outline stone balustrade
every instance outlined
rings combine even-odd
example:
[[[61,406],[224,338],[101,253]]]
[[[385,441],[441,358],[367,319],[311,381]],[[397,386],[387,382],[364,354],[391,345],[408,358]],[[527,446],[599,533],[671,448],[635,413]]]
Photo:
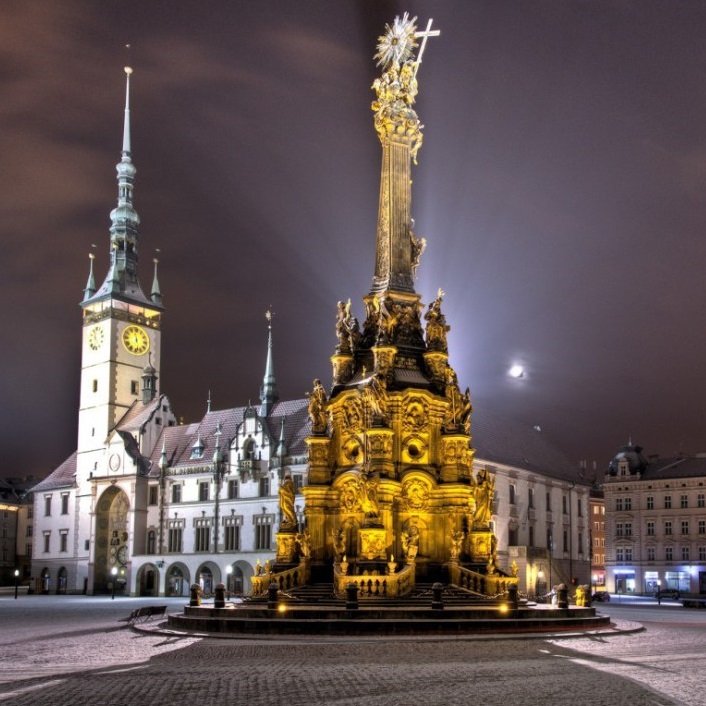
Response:
[[[342,571],[340,564],[336,563],[334,567],[334,588],[337,595],[345,595],[347,585],[354,582],[358,587],[358,595],[362,598],[371,597],[392,598],[406,595],[411,592],[415,584],[415,567],[413,563],[405,565],[400,571],[387,574],[362,574],[350,575]]]

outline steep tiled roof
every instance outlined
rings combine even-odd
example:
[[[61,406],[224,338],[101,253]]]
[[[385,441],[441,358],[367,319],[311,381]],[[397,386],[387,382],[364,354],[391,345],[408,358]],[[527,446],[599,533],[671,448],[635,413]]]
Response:
[[[75,481],[77,452],[74,452],[58,467],[46,478],[33,487],[30,492],[35,492],[48,490],[63,487],[70,487],[74,485]]]
[[[539,431],[530,425],[521,423],[499,416],[484,407],[472,413],[472,439],[477,459],[513,466],[561,480],[572,481],[590,486],[590,481],[580,476],[578,468]]]
[[[190,424],[164,428],[162,433],[150,456],[152,464],[150,476],[155,477],[159,475],[158,465],[164,442],[170,467],[189,466],[210,463],[214,455],[216,438],[215,434],[219,423],[221,424],[221,449],[235,437],[238,427],[243,421],[248,406],[208,412],[199,422]],[[306,453],[305,439],[309,431],[306,399],[277,402],[272,408],[270,414],[265,420],[266,428],[275,447],[279,440],[282,418],[285,418],[285,443],[288,455],[302,455]],[[203,444],[203,452],[201,458],[197,460],[191,458],[193,446],[199,438]]]
[[[700,456],[692,456],[690,457],[680,457],[665,459],[660,459],[650,460],[645,471],[642,474],[641,479],[654,480],[674,478],[706,477],[706,457]]]
[[[119,431],[125,431],[130,432],[139,430],[159,408],[165,399],[165,395],[160,395],[146,404],[141,401],[135,401],[115,427]]]

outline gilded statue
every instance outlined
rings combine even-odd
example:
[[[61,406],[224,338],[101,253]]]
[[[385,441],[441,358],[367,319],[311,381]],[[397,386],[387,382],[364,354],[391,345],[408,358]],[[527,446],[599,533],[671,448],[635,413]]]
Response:
[[[358,499],[361,508],[366,518],[377,518],[379,515],[379,508],[377,496],[377,487],[378,483],[377,479],[368,477],[362,477],[357,480],[358,494]]]
[[[401,540],[403,552],[407,561],[413,561],[417,556],[419,545],[419,530],[417,526],[413,524],[411,524],[406,531],[402,531]]]
[[[363,390],[362,393],[364,403],[372,416],[380,419],[384,422],[387,422],[388,406],[388,402],[386,382],[384,374],[378,372],[372,375],[369,382]]]
[[[463,395],[459,390],[457,378],[455,371],[449,366],[446,370],[446,379],[445,396],[448,403],[444,418],[444,427],[449,430],[462,428],[466,434],[470,434],[470,420],[472,409],[470,398],[470,392],[468,387]]]
[[[417,271],[421,261],[421,258],[426,248],[427,242],[424,237],[417,237],[414,232],[414,219],[411,219],[411,224],[409,230],[411,253],[411,270],[413,278],[416,279]]]
[[[483,468],[478,471],[477,484],[474,488],[476,504],[474,516],[474,523],[481,526],[487,526],[491,519],[495,485],[495,477],[486,469]]]
[[[463,542],[464,538],[464,532],[461,530],[457,530],[452,532],[450,536],[450,560],[458,560],[460,555]]]
[[[451,329],[446,323],[445,317],[441,310],[444,293],[439,287],[436,299],[430,303],[424,317],[426,322],[426,342],[429,349],[443,352],[447,352],[448,348],[447,339],[447,332]]]
[[[334,550],[337,560],[339,561],[343,560],[346,552],[346,548],[345,533],[343,527],[339,527],[336,533],[332,532],[333,538],[333,542]]]
[[[337,305],[336,334],[338,340],[337,351],[342,354],[350,354],[354,352],[358,345],[361,334],[358,320],[352,315],[351,308],[351,302],[350,298],[345,302],[339,301]]]
[[[313,380],[313,389],[311,393],[307,393],[308,403],[308,414],[311,424],[312,434],[325,434],[327,426],[327,415],[326,410],[327,396],[324,387],[319,379]]]
[[[280,485],[279,490],[279,507],[281,515],[280,529],[284,529],[297,527],[298,522],[295,510],[295,490],[291,475],[286,475]]]
[[[415,163],[418,151],[422,142],[422,127],[416,113],[412,108],[418,91],[417,74],[427,37],[438,36],[438,31],[431,31],[430,24],[425,31],[417,32],[416,17],[410,19],[408,14],[404,13],[402,17],[396,17],[392,26],[387,25],[385,34],[378,38],[378,51],[375,57],[384,70],[381,76],[374,81],[372,87],[376,94],[376,98],[371,107],[374,113],[374,124],[381,141],[402,128],[411,142],[410,153]],[[418,46],[417,37],[424,37],[417,59],[413,52]]]
[[[299,548],[299,552],[302,557],[306,559],[310,558],[311,554],[311,538],[308,529],[304,529],[304,531],[297,534],[295,538],[295,542]]]

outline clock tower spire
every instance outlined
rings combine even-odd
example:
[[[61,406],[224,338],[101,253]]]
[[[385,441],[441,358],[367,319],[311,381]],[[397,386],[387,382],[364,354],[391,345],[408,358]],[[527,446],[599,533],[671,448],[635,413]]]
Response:
[[[133,203],[136,168],[132,160],[130,108],[130,83],[133,70],[130,66],[124,68],[126,79],[122,148],[120,160],[116,166],[118,191],[117,206],[110,212],[109,267],[103,282],[97,289],[91,271],[81,304],[83,311],[83,336],[81,390],[79,418],[77,473],[82,475],[101,471],[103,449],[108,435],[128,410],[135,405],[150,403],[159,393],[157,387],[159,382],[162,296],[155,276],[150,297],[145,296],[138,279],[138,245],[140,220]],[[144,371],[149,366],[151,386],[148,395],[141,394]]]

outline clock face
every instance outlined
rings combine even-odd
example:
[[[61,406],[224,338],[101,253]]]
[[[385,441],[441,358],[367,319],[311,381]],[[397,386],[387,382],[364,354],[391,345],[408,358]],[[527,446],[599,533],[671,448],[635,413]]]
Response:
[[[127,351],[134,355],[142,355],[148,351],[150,342],[148,335],[144,329],[135,325],[130,325],[125,328],[122,335],[123,344]]]
[[[93,350],[98,350],[101,346],[103,342],[104,338],[104,332],[101,326],[95,326],[88,332],[88,343],[89,347]]]
[[[123,565],[127,564],[128,553],[127,546],[124,545],[118,548],[117,555],[117,561]]]

